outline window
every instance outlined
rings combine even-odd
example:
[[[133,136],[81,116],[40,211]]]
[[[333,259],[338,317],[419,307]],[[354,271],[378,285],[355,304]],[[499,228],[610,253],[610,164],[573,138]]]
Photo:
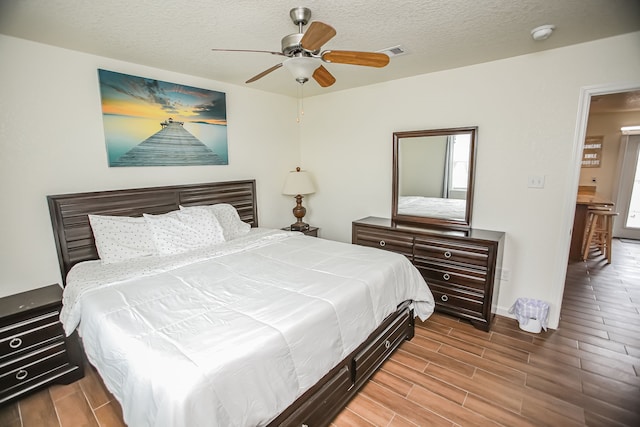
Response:
[[[468,186],[470,150],[471,134],[462,134],[460,135],[452,135],[453,147],[450,158],[450,190],[459,190],[466,191]]]

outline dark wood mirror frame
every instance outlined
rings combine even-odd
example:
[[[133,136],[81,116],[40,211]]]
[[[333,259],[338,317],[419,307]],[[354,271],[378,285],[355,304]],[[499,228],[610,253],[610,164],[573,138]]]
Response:
[[[396,223],[414,223],[450,229],[461,230],[468,230],[471,226],[474,186],[475,167],[478,127],[462,127],[458,128],[438,129],[397,132],[393,133],[393,165],[392,188],[392,221]],[[400,149],[401,141],[410,138],[432,137],[460,135],[461,134],[470,134],[470,139],[467,188],[464,218],[457,218],[453,217],[449,218],[418,215],[400,214],[398,209],[400,193],[400,176],[401,172],[400,157]]]

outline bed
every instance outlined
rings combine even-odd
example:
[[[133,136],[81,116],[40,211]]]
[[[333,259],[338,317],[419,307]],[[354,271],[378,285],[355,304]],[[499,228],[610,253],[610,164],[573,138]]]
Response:
[[[301,233],[259,228],[254,180],[48,196],[48,201],[65,289],[62,321],[68,335],[78,328],[87,357],[123,408],[123,415],[128,425],[296,425],[327,426],[375,371],[404,340],[413,338],[414,316],[428,317],[434,309],[433,297],[421,276],[404,256],[385,251],[305,236]],[[89,216],[105,216],[159,218],[181,211],[202,213],[201,206],[231,205],[247,228],[242,234],[214,245],[169,255],[151,256],[111,263],[99,259]]]

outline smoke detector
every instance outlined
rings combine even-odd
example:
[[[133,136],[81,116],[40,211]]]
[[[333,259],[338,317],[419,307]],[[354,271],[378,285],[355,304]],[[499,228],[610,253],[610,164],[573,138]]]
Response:
[[[556,27],[553,25],[543,25],[535,28],[531,31],[531,35],[534,40],[536,41],[540,41],[545,40],[551,36]]]

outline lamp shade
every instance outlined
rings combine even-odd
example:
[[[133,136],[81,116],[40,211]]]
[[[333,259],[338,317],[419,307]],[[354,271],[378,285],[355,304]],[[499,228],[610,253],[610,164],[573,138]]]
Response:
[[[297,168],[297,170],[289,172],[286,178],[282,192],[284,195],[300,195],[311,194],[315,192],[315,188],[310,174]]]
[[[315,70],[321,65],[318,60],[308,57],[293,57],[284,61],[283,64],[291,73],[297,81],[307,82],[312,76]]]

